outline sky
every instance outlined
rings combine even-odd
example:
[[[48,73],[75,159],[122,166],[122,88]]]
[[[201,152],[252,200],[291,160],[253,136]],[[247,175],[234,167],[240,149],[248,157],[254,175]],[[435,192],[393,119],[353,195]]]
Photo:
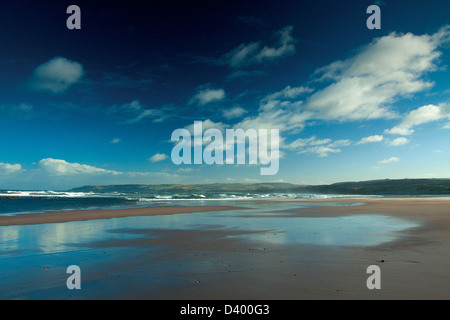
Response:
[[[41,189],[64,190],[85,185],[244,182],[286,182],[298,184],[316,184],[377,179],[430,178],[450,178],[450,2],[446,0],[270,1],[38,1],[19,0],[3,3],[0,12],[2,50],[0,56],[0,189]],[[279,168],[275,175],[261,175],[262,162],[239,164],[173,164],[171,154],[176,143],[170,139],[176,129],[192,130],[195,121],[201,121],[204,129],[218,129],[225,137],[227,129],[279,129],[279,141],[272,146],[279,149]],[[67,8],[75,3],[81,10],[80,29],[69,29]],[[366,9],[375,3],[380,9],[381,29],[368,29],[366,22],[371,15]]]

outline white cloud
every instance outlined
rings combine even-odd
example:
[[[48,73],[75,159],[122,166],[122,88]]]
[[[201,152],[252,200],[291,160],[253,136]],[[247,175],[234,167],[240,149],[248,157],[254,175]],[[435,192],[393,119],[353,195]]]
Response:
[[[110,143],[113,144],[117,144],[121,142],[121,139],[117,138],[115,138],[111,140]]]
[[[400,137],[393,140],[389,140],[386,142],[388,146],[399,146],[407,144],[410,142],[407,138],[403,137]]]
[[[450,119],[450,102],[446,102],[448,103],[442,103],[438,105],[440,108],[442,116]]]
[[[138,100],[133,100],[132,102],[121,105],[114,105],[106,112],[110,114],[115,113],[124,113],[127,115],[128,119],[121,122],[121,123],[126,124],[134,124],[140,122],[144,119],[151,118],[154,123],[165,121],[169,116],[165,108],[157,109],[146,109],[144,105]]]
[[[203,132],[207,130],[208,129],[217,129],[221,131],[223,133],[225,133],[225,129],[229,127],[230,126],[221,122],[215,122],[209,119],[206,120],[202,121],[202,128]],[[194,131],[194,124],[191,124],[185,127],[185,129],[187,129],[193,137]]]
[[[223,89],[219,89],[205,88],[203,86],[198,89],[196,94],[190,99],[189,104],[193,104],[196,103],[203,106],[203,105],[216,101],[224,100],[226,95],[224,90]]]
[[[372,143],[379,142],[383,141],[384,137],[381,135],[372,135],[374,136],[369,136],[361,139],[360,141],[356,143],[357,145],[361,144]]]
[[[183,181],[184,177],[176,173],[164,172],[123,172],[104,169],[84,164],[73,163],[60,159],[47,158],[40,161],[35,168],[24,170],[20,164],[10,164],[0,163],[0,174],[2,177],[1,181],[3,189],[34,189],[63,190],[85,185],[135,184],[162,183],[179,183]]]
[[[292,37],[293,26],[287,26],[278,31],[278,46],[274,47],[265,46],[261,49],[261,42],[254,42],[241,44],[236,48],[227,53],[220,58],[218,64],[227,65],[233,68],[244,68],[253,65],[274,61],[286,56],[294,54],[296,50],[295,47],[296,40]]]
[[[246,44],[241,44],[236,48],[224,55],[222,59],[227,61],[228,65],[233,68],[237,68],[242,67],[249,64],[255,63],[254,58],[257,54],[260,47],[260,44],[257,42]]]
[[[337,140],[328,145],[330,147],[334,147],[349,146],[351,144],[350,140],[346,139],[341,139],[343,140]]]
[[[408,113],[402,120],[399,125],[396,126],[391,129],[385,129],[385,134],[410,135],[414,132],[414,127],[425,123],[436,121],[443,119],[450,119],[450,115],[447,109],[450,104],[443,103],[438,105],[426,105],[419,108]]]
[[[0,174],[4,175],[5,174],[10,174],[17,173],[22,171],[22,167],[20,164],[16,164],[0,163]]]
[[[246,110],[240,107],[237,106],[230,109],[224,109],[222,112],[223,116],[227,119],[239,118],[248,112]]]
[[[450,25],[445,25],[447,26],[442,27],[439,31],[432,36],[432,39],[435,43],[440,44],[446,44],[450,43]]]
[[[292,87],[288,86],[283,90],[267,96],[260,101],[260,106],[257,115],[245,118],[234,127],[241,128],[275,128],[280,130],[280,134],[288,132],[292,135],[303,130],[307,123],[315,120],[336,121],[346,122],[351,121],[359,121],[383,118],[399,118],[397,112],[391,109],[393,102],[400,98],[409,96],[414,93],[430,87],[432,83],[423,79],[427,72],[431,72],[437,68],[434,62],[440,55],[438,49],[445,39],[444,35],[449,31],[443,27],[439,32],[433,35],[393,34],[376,39],[352,57],[343,61],[337,61],[315,72],[320,81],[332,80],[333,83],[303,99],[302,95],[310,94],[313,90],[308,87]],[[402,128],[394,128],[384,133],[407,133],[412,129]]]
[[[385,134],[396,135],[411,135],[414,131],[413,129],[401,127],[394,127],[390,129],[386,129],[384,132]]]
[[[145,109],[140,112],[135,118],[124,121],[124,123],[129,124],[134,124],[139,122],[144,119],[148,118],[152,118],[152,122],[161,122],[165,120],[168,117],[166,113],[161,110],[157,109]]]
[[[39,161],[40,168],[50,175],[56,176],[65,175],[80,175],[86,174],[90,175],[95,174],[111,174],[115,175],[119,174],[119,172],[108,170],[103,169],[87,165],[80,164],[76,163],[70,163],[64,160],[48,158]]]
[[[168,158],[169,157],[165,154],[158,153],[154,155],[148,159],[149,161],[153,162],[157,162],[162,161]]]
[[[317,139],[316,135],[309,138],[301,138],[296,140],[288,145],[286,146],[290,149],[295,149],[302,148],[308,146],[314,146],[327,144],[331,142],[333,140],[329,139]]]
[[[389,158],[378,162],[381,164],[387,164],[397,162],[398,162],[401,160],[397,157],[391,157]]]
[[[298,154],[305,154],[309,153],[316,154],[320,157],[326,157],[330,153],[338,153],[342,151],[339,147],[347,146],[351,144],[349,140],[339,140],[333,141],[330,139],[319,139],[315,136],[313,136],[309,138],[301,138],[296,140],[289,144],[283,145],[286,149],[296,150]]]
[[[56,57],[38,66],[34,71],[31,77],[30,82],[31,88],[38,91],[48,91],[57,94],[63,93],[73,85],[80,81],[84,74],[83,66],[79,63],[62,57]]]
[[[260,63],[262,62],[274,60],[284,56],[289,55],[295,53],[295,40],[292,36],[293,26],[286,26],[278,32],[279,38],[279,47],[268,47],[266,46],[255,56],[255,60]]]
[[[270,94],[261,100],[261,101],[266,102],[268,102],[272,100],[286,100],[298,98],[300,96],[306,93],[310,93],[314,90],[313,89],[306,87],[301,86],[299,87],[295,87],[287,86],[287,87],[280,91]]]
[[[427,73],[438,69],[434,63],[441,54],[438,49],[446,40],[445,34],[450,33],[448,29],[442,28],[439,32],[431,36],[429,35],[399,34],[395,33],[376,39],[353,57],[343,61],[337,61],[316,71],[319,81],[332,79],[333,83],[312,95],[305,103],[306,108],[314,112],[316,119],[349,121],[396,117],[396,113],[390,109],[390,105],[399,98],[409,96],[417,92],[430,88],[433,84],[422,77]]]
[[[120,106],[116,106],[112,107],[118,109],[116,110],[121,110],[131,112],[139,112],[143,110],[144,108],[144,107],[139,100],[133,100],[132,102],[124,104]]]
[[[269,100],[269,101],[262,99],[257,116],[244,118],[241,122],[235,125],[236,128],[240,128],[247,129],[251,128],[258,129],[260,128],[265,129],[279,129],[281,133],[286,131],[299,132],[304,128],[305,122],[311,118],[309,113],[303,111],[301,101],[289,101]]]
[[[337,121],[341,122],[399,118],[398,112],[392,109],[393,103],[399,99],[407,97],[431,87],[433,83],[425,79],[427,74],[438,69],[435,63],[440,55],[439,48],[449,40],[450,28],[446,27],[433,35],[398,34],[394,33],[374,40],[349,59],[335,62],[316,71],[317,79],[310,84],[332,80],[332,83],[315,92],[309,87],[289,87],[269,95],[260,100],[260,105],[257,116],[248,116],[233,127],[247,129],[254,128],[279,129],[281,134],[293,135],[303,130],[308,123],[312,124],[314,120]],[[280,147],[296,150],[300,153],[313,153],[323,156],[341,151],[340,147],[351,144],[349,140],[335,141],[299,139],[285,146],[283,137],[280,136]],[[432,113],[423,119],[419,114],[412,114],[404,119],[404,125],[384,131],[388,134],[409,134],[413,132],[411,126],[437,118]],[[235,53],[233,62],[235,67],[241,66],[257,52],[257,46],[253,44],[240,47]],[[381,142],[385,139],[381,134],[360,139],[356,144]],[[386,141],[388,145],[398,146],[410,143],[407,138]],[[444,110],[450,116],[450,108],[447,104],[440,107],[442,115]],[[424,109],[420,111],[431,111]]]
[[[427,105],[415,110],[411,111],[402,121],[400,125],[401,127],[405,127],[409,128],[415,126],[432,121],[436,121],[442,117],[441,110],[440,106],[431,105]]]
[[[221,122],[215,122],[209,119],[202,121],[202,135],[206,130],[211,129],[217,129],[222,133],[223,137],[225,137],[227,128],[230,128],[230,126]],[[195,123],[194,123],[187,126],[185,126],[185,129],[189,131],[190,135],[193,140],[195,136],[194,133],[194,127]],[[223,143],[223,147],[225,151],[230,146],[226,146],[226,142],[215,141],[211,142],[214,144],[218,144]],[[210,142],[205,140],[201,140],[203,145],[208,145],[212,143]]]
[[[298,153],[304,154],[307,153],[311,153],[316,154],[320,157],[327,157],[329,153],[338,153],[342,151],[340,149],[332,148],[328,147],[330,146],[315,146],[313,147],[309,147],[305,149],[299,151]]]

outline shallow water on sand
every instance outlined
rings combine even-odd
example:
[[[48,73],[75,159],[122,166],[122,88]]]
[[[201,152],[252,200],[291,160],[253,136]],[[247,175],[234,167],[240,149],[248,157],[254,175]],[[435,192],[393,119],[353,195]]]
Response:
[[[131,217],[123,218],[25,226],[14,226],[0,227],[0,254],[4,255],[31,254],[38,254],[76,250],[74,246],[83,243],[105,240],[120,240],[136,238],[140,236],[129,232],[120,232],[120,230],[138,229],[171,230],[185,230],[192,229],[261,231],[256,233],[247,233],[243,235],[236,235],[232,237],[248,237],[254,240],[280,244],[300,243],[322,245],[375,245],[394,240],[397,236],[395,232],[418,226],[411,221],[380,215],[359,215],[335,217],[290,217],[284,211],[282,217],[277,217],[277,211],[314,206],[358,205],[360,204],[336,203],[239,203],[240,206],[248,206],[251,210],[232,210],[220,212],[210,212],[192,213],[145,217]]]
[[[411,221],[380,215],[360,215],[333,217],[299,217],[285,212],[277,214],[277,211],[315,206],[346,205],[361,205],[357,203],[284,203],[240,202],[235,204],[249,209],[142,217],[133,217],[52,224],[0,227],[0,268],[4,271],[0,276],[0,298],[20,296],[20,288],[26,288],[33,277],[34,286],[41,289],[49,283],[55,282],[54,278],[48,279],[42,276],[42,271],[50,266],[57,271],[63,282],[66,276],[64,268],[72,264],[79,265],[85,263],[114,263],[122,259],[132,261],[141,249],[134,248],[139,241],[162,237],[157,231],[170,231],[174,234],[180,233],[179,242],[188,241],[182,238],[183,231],[194,230],[223,232],[223,238],[257,242],[263,245],[293,245],[360,246],[373,246],[394,240],[401,235],[397,232],[419,226]],[[165,254],[161,247],[149,245],[152,250]],[[198,203],[189,202],[190,205],[210,205],[206,200]],[[38,295],[34,296],[29,290],[26,297],[48,298]],[[102,244],[108,244],[105,251]]]

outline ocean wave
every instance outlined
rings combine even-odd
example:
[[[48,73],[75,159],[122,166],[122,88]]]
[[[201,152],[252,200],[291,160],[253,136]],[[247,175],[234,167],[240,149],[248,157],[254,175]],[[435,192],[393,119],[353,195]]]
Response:
[[[358,196],[337,195],[282,193],[241,193],[237,192],[217,193],[203,193],[190,194],[186,193],[160,194],[132,193],[121,193],[115,192],[107,193],[85,192],[68,192],[47,190],[43,191],[28,191],[0,190],[0,215],[9,214],[18,214],[26,212],[60,211],[67,210],[86,210],[90,208],[94,208],[98,210],[105,209],[112,209],[157,206],[174,206],[198,203],[204,204],[211,203],[231,203],[234,201],[245,201],[266,200],[325,199],[348,198],[357,198]]]
[[[0,193],[0,197],[68,197],[72,198],[89,197],[96,195],[92,192],[87,193],[83,192],[70,192],[48,191],[3,191],[1,192]]]
[[[189,200],[255,200],[262,199],[266,200],[275,199],[326,199],[368,197],[364,196],[333,194],[309,194],[287,193],[235,193],[183,194],[137,194],[133,193],[131,194],[114,192],[108,193],[84,192],[70,192],[46,190],[44,191],[16,191],[6,190],[0,192],[0,197],[5,198],[114,198],[132,201],[139,201],[143,202],[154,201],[166,201]]]

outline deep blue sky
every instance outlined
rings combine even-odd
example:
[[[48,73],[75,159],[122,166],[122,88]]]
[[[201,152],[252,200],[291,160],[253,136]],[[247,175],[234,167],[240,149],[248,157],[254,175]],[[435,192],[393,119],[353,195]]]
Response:
[[[0,14],[2,51],[0,57],[0,189],[63,189],[88,184],[137,183],[184,183],[282,181],[313,184],[342,181],[387,178],[450,177],[450,81],[448,65],[450,61],[450,3],[446,0],[428,1],[266,1],[255,1],[21,1],[2,3]],[[170,156],[173,145],[169,140],[174,129],[191,126],[194,121],[205,121],[205,126],[217,128],[275,128],[281,131],[280,151],[282,155],[277,176],[260,176],[259,165],[173,165]],[[368,30],[366,7],[375,3],[381,7],[381,30]],[[81,30],[68,30],[66,8],[74,3],[81,8]]]

